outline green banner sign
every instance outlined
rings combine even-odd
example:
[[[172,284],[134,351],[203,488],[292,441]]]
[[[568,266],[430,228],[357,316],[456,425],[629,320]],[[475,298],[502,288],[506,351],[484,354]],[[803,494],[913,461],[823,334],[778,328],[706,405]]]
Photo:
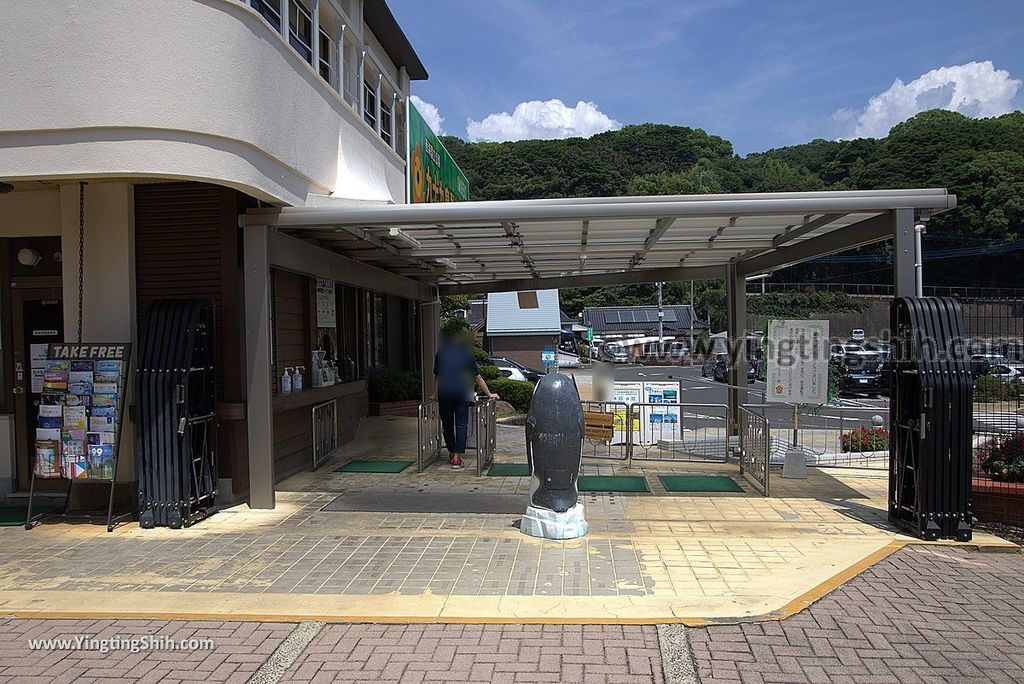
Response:
[[[409,203],[423,203],[465,201],[469,199],[469,181],[410,100],[408,104],[407,126],[408,156],[407,161],[408,199]]]

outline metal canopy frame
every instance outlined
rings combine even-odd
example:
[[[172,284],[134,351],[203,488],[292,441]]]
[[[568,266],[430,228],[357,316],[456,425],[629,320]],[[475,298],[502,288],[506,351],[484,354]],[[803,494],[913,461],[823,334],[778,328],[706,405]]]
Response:
[[[421,367],[430,368],[439,335],[439,294],[478,293],[650,282],[725,278],[726,283],[729,339],[745,339],[746,277],[891,238],[896,296],[915,296],[914,223],[956,206],[956,197],[943,189],[899,190],[526,200],[402,205],[348,203],[331,206],[250,209],[239,221],[244,230],[247,401],[246,405],[251,508],[275,507],[274,420],[270,378],[270,268],[275,267],[387,291],[419,301],[419,332]],[[736,362],[730,365],[730,432],[736,435],[738,407],[747,401],[745,345],[740,344]],[[423,374],[423,397],[431,392],[430,374]]]
[[[904,209],[917,213],[935,214],[956,207],[956,197],[943,189],[894,190],[552,199],[397,205],[349,204],[332,206],[253,209],[242,217],[244,225],[263,225],[305,239],[349,257],[439,288],[441,293],[475,293],[644,282],[722,278],[731,264],[741,276],[760,273],[894,237],[893,212]]]

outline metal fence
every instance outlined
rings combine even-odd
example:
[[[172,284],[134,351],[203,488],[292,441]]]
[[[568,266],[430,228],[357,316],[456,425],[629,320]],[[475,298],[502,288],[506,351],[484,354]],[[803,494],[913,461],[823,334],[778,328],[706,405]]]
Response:
[[[729,460],[728,406],[723,404],[663,403],[641,403],[630,405],[631,423],[634,427],[629,454],[630,460],[647,460],[688,462],[710,462],[725,463]]]
[[[771,434],[769,418],[765,415],[745,406],[738,408],[737,423],[739,430],[739,441],[737,453],[739,462],[740,474],[753,483],[765,497],[770,496],[771,456]]]
[[[337,427],[337,403],[335,398],[312,406],[312,468],[316,469],[330,458],[339,447]]]
[[[822,406],[798,405],[795,410],[793,404],[777,403],[749,403],[742,406],[768,419],[771,427],[768,439],[768,456],[770,465],[784,465],[787,450],[797,449],[803,452],[808,466],[821,467],[852,467],[884,470],[888,468],[888,401],[876,405],[832,404]]]
[[[434,400],[429,400],[420,404],[418,409],[417,438],[418,442],[417,459],[417,468],[419,473],[423,473],[427,467],[438,459],[442,441],[440,429],[439,410],[438,402]]]
[[[984,519],[997,519],[1010,514],[1012,519],[1024,520],[1024,511],[1021,506],[1024,496],[1024,465],[1014,467],[1009,455],[1024,446],[1024,306],[1024,296],[1012,297],[960,298],[972,359],[972,370],[975,375],[972,422],[973,480],[975,514]]]
[[[474,450],[477,455],[476,475],[483,475],[485,470],[493,463],[497,439],[497,402],[493,400],[484,400],[470,404],[467,428],[467,450]],[[421,473],[438,459],[443,442],[438,402],[434,400],[429,400],[420,404],[418,409],[417,438],[417,470]]]
[[[496,432],[497,402],[493,400],[483,400],[470,406],[470,423],[475,426],[474,442],[477,455],[476,466],[477,475],[482,476],[487,468],[493,463],[496,447]]]
[[[628,460],[630,453],[630,448],[633,438],[634,426],[630,416],[629,405],[624,402],[587,400],[581,402],[585,424],[585,434],[583,446],[583,457],[612,460]]]

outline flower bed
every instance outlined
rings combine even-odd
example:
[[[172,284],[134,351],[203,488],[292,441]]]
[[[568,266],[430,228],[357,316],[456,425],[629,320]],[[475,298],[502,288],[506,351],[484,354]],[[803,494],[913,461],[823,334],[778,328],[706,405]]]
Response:
[[[1003,436],[994,437],[981,446],[984,459],[981,464],[981,468],[992,480],[1000,482],[1019,483],[1024,482],[1024,432]]]
[[[888,432],[885,428],[879,427],[872,428],[862,427],[843,434],[841,438],[841,447],[843,452],[863,452],[882,451],[888,449]]]

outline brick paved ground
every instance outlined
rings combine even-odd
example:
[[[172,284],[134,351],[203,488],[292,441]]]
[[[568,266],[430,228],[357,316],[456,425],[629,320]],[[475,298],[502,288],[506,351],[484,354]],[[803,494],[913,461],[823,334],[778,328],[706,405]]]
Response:
[[[260,682],[488,682],[664,682],[657,629],[650,626],[431,625],[306,624],[308,637],[295,639],[302,629],[293,624],[135,620],[0,620],[0,683],[163,681],[244,682],[277,651],[278,666],[268,678],[262,670]],[[701,682],[869,683],[944,682],[1024,682],[1024,558],[1019,554],[973,552],[953,547],[913,546],[892,555],[798,615],[782,621],[686,630]],[[30,651],[28,639],[81,635],[104,637],[159,635],[178,639],[213,637],[216,649],[188,654],[171,652]],[[666,654],[689,656],[677,631],[674,641],[665,637]]]
[[[294,624],[209,621],[122,620],[21,620],[5,619],[0,622],[0,681],[22,684],[61,684],[65,682],[222,682],[245,683],[294,628]],[[173,639],[178,643],[190,639],[213,639],[214,649],[193,652],[164,650],[141,651],[133,654],[128,650],[112,650],[105,654],[97,650],[29,650],[29,639],[72,639],[78,635],[100,639],[153,637]]]
[[[1024,682],[1024,558],[1019,554],[973,552],[953,547],[908,547],[881,562],[803,612],[784,621],[690,630],[689,637],[702,682],[818,682],[867,684],[871,682],[980,682]]]
[[[434,625],[384,626],[380,625],[328,625],[283,677],[283,682],[490,682],[494,684],[510,684],[514,682],[582,682],[598,684],[663,682],[656,629],[651,626]]]

